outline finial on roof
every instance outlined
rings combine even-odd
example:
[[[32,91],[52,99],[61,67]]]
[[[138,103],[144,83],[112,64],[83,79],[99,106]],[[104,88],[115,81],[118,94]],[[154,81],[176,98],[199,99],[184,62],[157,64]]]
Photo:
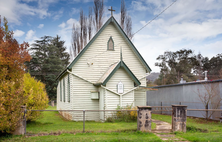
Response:
[[[111,16],[113,16],[113,11],[115,11],[114,8],[113,10],[111,5],[111,9],[107,9],[110,11],[111,11]]]
[[[120,59],[122,62],[122,46],[120,49]]]

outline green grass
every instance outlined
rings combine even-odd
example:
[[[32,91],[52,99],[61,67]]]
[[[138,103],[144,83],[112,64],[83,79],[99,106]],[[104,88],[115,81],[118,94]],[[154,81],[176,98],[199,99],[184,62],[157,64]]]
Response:
[[[42,117],[36,121],[35,122],[31,122],[27,124],[27,132],[30,133],[35,133],[54,132],[82,132],[83,130],[83,122],[81,121],[78,122],[74,121],[69,121],[64,119],[58,112],[46,111],[42,113]],[[85,124],[85,131],[88,132],[102,132],[104,131],[109,132],[127,130],[136,130],[137,126],[137,123],[135,122],[124,122],[106,123],[90,121],[86,121]],[[49,107],[50,111],[51,110],[56,108]]]
[[[45,142],[51,141],[55,142],[64,141],[76,142],[74,141],[85,142],[91,141],[94,142],[102,141],[117,142],[140,142],[146,141],[149,142],[161,142],[161,139],[160,139],[155,135],[151,133],[139,132],[124,132],[116,133],[118,132],[113,132],[111,133],[78,133],[74,134],[64,133],[60,135],[56,136],[51,135],[47,136],[31,137],[20,136],[14,137],[10,139],[5,139],[5,141],[12,142],[12,141],[16,141],[29,142],[29,141],[36,142],[40,142],[44,141]]]
[[[44,111],[46,112],[42,112],[42,114],[41,118],[34,122],[31,122],[27,123],[27,133],[32,133],[61,132],[82,132],[83,130],[83,123],[81,120],[80,122],[72,121],[65,120],[58,112],[48,111]],[[85,123],[85,131],[88,132],[107,132],[124,131],[128,131],[133,130],[131,131],[136,131],[137,127],[137,122],[116,122],[112,123],[106,122],[105,123],[101,122],[87,121]],[[56,108],[50,107],[49,106],[48,110],[52,110]],[[156,128],[155,127],[155,124],[153,122],[152,129]]]
[[[85,133],[82,133],[83,127],[83,122],[68,121],[59,115],[59,113],[55,111],[56,112],[48,111],[42,112],[42,113],[40,118],[34,122],[27,122],[27,136],[10,136],[10,135],[6,137],[0,138],[0,140],[9,141],[38,141],[94,141],[151,141],[155,141],[157,142],[162,140],[152,133],[140,132],[136,131],[137,129],[137,122],[116,122],[112,123],[104,122],[106,123],[99,122],[87,121],[85,124]],[[152,123],[152,129],[155,129],[156,126],[155,123]],[[48,110],[55,110],[55,107],[49,107]]]
[[[160,141],[162,140],[152,133],[140,132],[136,131],[137,127],[137,122],[116,122],[112,123],[104,122],[106,123],[99,122],[87,121],[85,124],[85,133],[82,133],[83,127],[83,122],[78,122],[65,120],[58,112],[45,111],[41,114],[41,118],[34,122],[27,123],[27,133],[33,136],[13,136],[9,135],[4,137],[0,137],[0,141],[10,141],[8,142],[17,141],[37,141],[35,142],[42,141]],[[202,142],[206,141],[215,142],[222,142],[222,124],[218,122],[208,121],[200,119],[187,118],[187,133],[175,132],[176,137],[181,137],[187,140],[195,142]],[[152,119],[160,120],[171,123],[171,116],[166,115],[162,115],[152,114]],[[152,123],[152,130],[156,127],[155,123]],[[55,107],[48,107],[49,110],[55,109]]]
[[[222,142],[222,124],[219,122],[211,121],[207,121],[203,119],[197,118],[189,118],[188,116],[187,121],[187,131],[186,133],[176,132],[175,135],[181,137],[193,142]],[[172,123],[171,116],[165,115],[152,114],[152,119],[154,119],[164,121],[170,123]]]

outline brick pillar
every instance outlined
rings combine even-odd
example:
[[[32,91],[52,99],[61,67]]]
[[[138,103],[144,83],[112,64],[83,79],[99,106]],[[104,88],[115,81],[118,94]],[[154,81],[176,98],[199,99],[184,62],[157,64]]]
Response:
[[[151,121],[152,123],[151,116],[151,106],[136,106],[138,107],[137,120],[137,130],[140,131],[151,131]]]
[[[172,130],[173,132],[178,131],[186,132],[186,127],[187,111],[187,106],[181,105],[172,105]]]
[[[22,112],[22,118],[20,119],[18,127],[17,127],[13,133],[13,135],[24,135],[26,132],[26,115],[25,117],[26,110],[26,106],[21,106],[21,111],[22,109],[21,114]]]

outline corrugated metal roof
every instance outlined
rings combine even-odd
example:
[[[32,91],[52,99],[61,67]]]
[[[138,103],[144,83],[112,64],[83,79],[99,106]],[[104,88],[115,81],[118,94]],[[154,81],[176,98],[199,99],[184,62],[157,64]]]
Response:
[[[163,85],[152,87],[153,88],[157,88],[170,87],[176,86],[189,85],[198,84],[209,83],[222,82],[222,79],[218,79],[220,80],[215,80],[201,81],[193,82],[181,83],[177,84]]]

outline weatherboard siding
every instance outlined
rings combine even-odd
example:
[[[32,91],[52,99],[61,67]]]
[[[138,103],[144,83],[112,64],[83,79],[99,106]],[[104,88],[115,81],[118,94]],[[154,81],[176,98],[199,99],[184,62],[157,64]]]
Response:
[[[88,80],[92,82],[94,82],[98,81],[100,77],[101,77],[111,64],[112,64],[119,61],[120,59],[120,47],[122,47],[122,50],[123,60],[130,69],[138,79],[142,78],[145,74],[146,73],[145,68],[140,61],[136,55],[129,46],[125,40],[120,33],[114,26],[113,24],[109,24],[101,33],[80,58],[75,64],[72,68],[72,72],[79,75]],[[110,37],[111,36],[112,36],[114,43],[114,51],[107,50],[107,43]]]
[[[73,110],[97,110],[99,109],[99,100],[97,99],[91,99],[91,91],[98,91],[97,87],[96,87],[90,83],[83,80],[73,75],[69,75],[72,79],[72,83],[71,88],[72,88],[71,93],[72,91],[72,97],[71,99],[73,107]],[[86,112],[85,114],[86,120],[99,120],[99,112]],[[80,121],[84,120],[83,119],[82,115],[83,113],[82,111],[80,112],[74,112],[73,115],[73,120]]]
[[[72,105],[71,100],[69,103],[68,100],[68,85],[67,87],[68,81],[68,75],[66,75],[68,74],[64,75],[62,79],[60,80],[58,85],[57,88],[57,96],[59,99],[57,99],[57,110],[67,110],[72,110]],[[59,113],[61,114],[67,119],[73,120],[72,119],[72,115],[71,113],[73,112],[66,112],[68,111],[64,112],[66,111],[62,112],[62,111]],[[62,101],[60,101],[60,84],[61,84],[62,93],[61,97],[62,95]],[[65,89],[63,86],[63,78],[65,81]],[[65,90],[65,103],[64,100],[64,88]],[[71,84],[71,79],[70,82]],[[71,93],[70,94],[71,96]]]
[[[66,100],[64,103],[64,98],[62,98],[62,101],[60,101],[60,86],[57,87],[57,96],[59,99],[57,103],[57,109],[59,110],[98,110],[99,108],[99,100],[92,100],[91,97],[90,91],[96,91],[97,89],[96,87],[89,83],[71,74],[70,75],[70,102],[67,101],[68,99],[68,87],[69,86],[65,85],[65,101]],[[65,118],[70,119],[77,121],[82,121],[83,119],[83,112],[81,111],[80,112],[76,111],[68,112],[61,112],[61,113]],[[85,116],[86,120],[99,120],[99,112],[86,112],[86,114]],[[63,93],[63,79],[65,79],[65,83],[67,84],[68,79],[68,75],[65,75],[59,82],[59,86],[61,82],[62,84],[62,92]],[[62,94],[62,96],[63,97],[64,95]]]
[[[72,68],[71,72],[85,79],[94,83],[98,81],[100,78],[112,64],[120,61],[120,50],[122,47],[122,58],[125,63],[137,78],[140,79],[146,75],[146,70],[142,63],[134,52],[128,44],[126,40],[111,22],[101,33],[97,38],[84,53],[75,64]],[[63,80],[59,80],[59,84],[57,87],[57,109],[60,110],[99,110],[97,109],[115,110],[120,103],[120,96],[105,89],[99,88],[101,87],[96,87],[92,84],[71,74],[70,75],[70,102],[67,102],[68,99],[67,74],[60,78],[62,79],[65,78],[66,88],[65,93],[66,98],[64,103],[64,97],[60,102],[60,82],[63,88]],[[134,84],[133,81],[123,68],[119,68],[107,83],[106,87],[117,93],[117,84],[120,80],[124,85],[124,93],[134,88]],[[137,104],[144,104],[145,100],[145,94],[137,91],[132,91],[122,96],[122,106],[125,107],[126,105]],[[95,112],[91,113],[86,111],[86,120],[97,120],[102,119],[107,116],[108,112]],[[61,113],[64,117],[69,118],[71,117],[72,120],[81,121],[83,120],[83,111],[79,112],[66,112]],[[92,91],[100,91],[101,96],[100,100],[92,100],[90,92]],[[111,35],[114,42],[114,51],[107,50],[107,43]],[[142,86],[146,85],[146,78],[140,80]],[[61,91],[63,94],[63,90]]]
[[[146,104],[146,92],[144,91],[135,90],[134,93],[134,98],[135,106],[145,106]]]
[[[134,84],[130,77],[126,72],[124,69],[120,68],[121,69],[118,69],[112,77],[107,83],[106,87],[109,89],[115,91],[113,92],[117,92],[117,84],[121,81],[123,83],[124,87],[124,93],[128,91],[134,87]],[[119,104],[120,107],[120,96],[109,91],[107,91],[107,101],[106,103],[107,107],[105,108],[110,109],[116,109]],[[123,95],[122,100],[122,107],[124,107],[128,104],[129,106],[132,102],[133,104],[133,92],[126,93],[128,94]]]

